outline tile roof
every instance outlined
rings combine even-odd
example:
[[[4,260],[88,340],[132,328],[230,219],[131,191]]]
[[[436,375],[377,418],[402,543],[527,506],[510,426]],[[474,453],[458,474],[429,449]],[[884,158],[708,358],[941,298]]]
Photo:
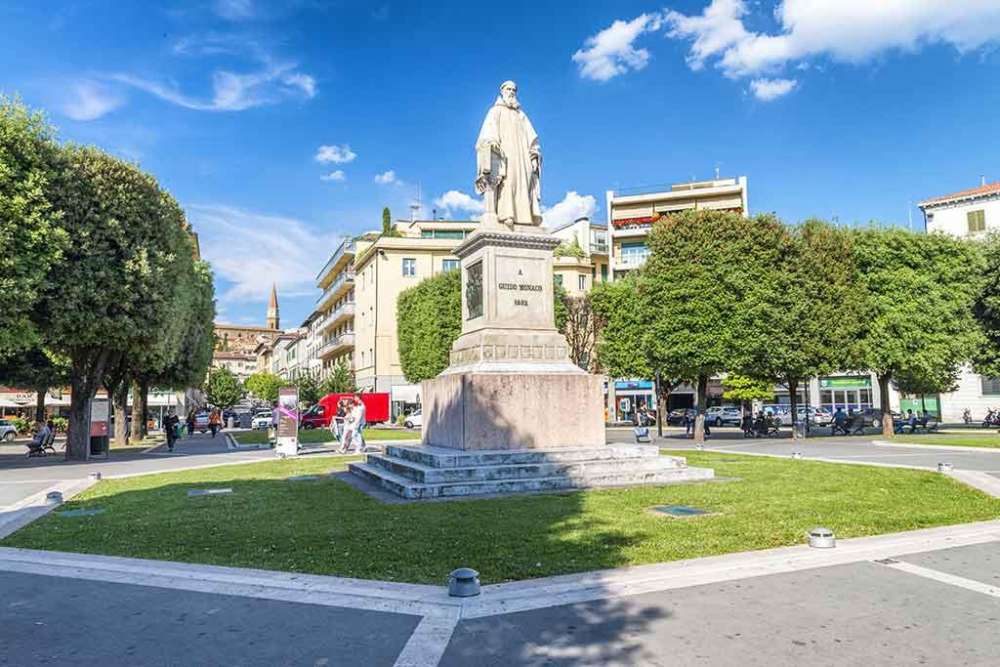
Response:
[[[996,193],[1000,193],[1000,182],[995,182],[977,187],[949,194],[928,199],[920,202],[920,206],[939,203],[952,200],[969,198]]]

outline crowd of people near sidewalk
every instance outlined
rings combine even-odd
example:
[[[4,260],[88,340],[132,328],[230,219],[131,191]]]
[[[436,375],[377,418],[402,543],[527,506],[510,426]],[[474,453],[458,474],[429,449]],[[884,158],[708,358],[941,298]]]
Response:
[[[330,422],[330,430],[336,440],[340,442],[340,453],[347,453],[353,450],[362,453],[367,449],[364,439],[364,429],[366,425],[366,407],[359,397],[344,397],[338,401],[336,415]]]

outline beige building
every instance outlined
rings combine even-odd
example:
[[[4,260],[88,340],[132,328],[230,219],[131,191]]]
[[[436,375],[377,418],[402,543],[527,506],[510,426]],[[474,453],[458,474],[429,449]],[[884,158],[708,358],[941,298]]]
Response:
[[[402,291],[416,285],[422,280],[445,271],[458,270],[461,264],[451,251],[479,225],[474,221],[434,221],[396,222],[397,237],[378,236],[358,251],[354,261],[356,305],[354,321],[355,332],[354,361],[355,380],[359,388],[365,391],[389,392],[392,403],[409,404],[418,403],[419,386],[407,383],[400,366],[396,316],[397,298]]]
[[[578,296],[589,292],[596,283],[610,281],[608,249],[608,235],[606,225],[598,223],[587,217],[581,217],[574,221],[551,230],[550,233],[562,241],[562,245],[556,249],[553,264],[554,279],[572,296]]]
[[[367,234],[356,239],[345,239],[332,255],[317,277],[317,285],[322,291],[317,302],[311,326],[314,341],[311,353],[319,362],[317,366],[321,377],[325,378],[337,364],[344,363],[349,369],[353,365],[355,333],[354,329],[355,311],[355,277],[354,260],[359,247],[363,248],[370,244]]]
[[[675,184],[659,188],[646,188],[606,192],[607,233],[610,243],[609,263],[612,279],[623,276],[630,270],[643,265],[649,254],[647,239],[653,224],[661,218],[675,212],[692,209],[727,210],[749,215],[747,177],[737,177]]]
[[[272,285],[265,327],[246,326],[216,323],[214,327],[215,341],[212,363],[212,368],[227,368],[243,381],[255,372],[262,369],[257,352],[276,338],[281,332],[279,328],[280,322],[276,287]]]

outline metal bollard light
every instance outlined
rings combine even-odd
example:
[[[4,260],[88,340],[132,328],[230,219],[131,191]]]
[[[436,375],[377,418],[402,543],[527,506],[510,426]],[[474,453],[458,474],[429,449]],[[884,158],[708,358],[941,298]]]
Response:
[[[946,462],[939,462],[937,465],[938,472],[946,473],[953,471],[953,464]]]
[[[63,501],[63,494],[58,491],[53,491],[46,494],[46,503],[51,505],[54,504],[61,504]]]
[[[822,527],[817,527],[809,531],[809,546],[815,548],[835,548],[835,537],[833,533],[830,529]]]
[[[792,452],[792,458],[795,459],[802,459],[803,457],[803,453],[799,451],[796,451]]]
[[[479,573],[473,569],[469,568],[459,568],[450,573],[448,583],[448,592],[450,597],[470,597],[477,596],[481,593],[480,586]]]

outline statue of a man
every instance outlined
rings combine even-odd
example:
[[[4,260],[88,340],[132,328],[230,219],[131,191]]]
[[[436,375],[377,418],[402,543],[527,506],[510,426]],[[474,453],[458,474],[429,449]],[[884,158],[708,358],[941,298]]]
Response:
[[[512,81],[505,81],[500,88],[500,94],[484,120],[476,145],[477,153],[477,176],[475,184],[478,192],[485,195],[486,214],[496,213],[498,221],[509,225],[518,224],[540,225],[542,221],[540,199],[541,152],[536,132],[517,101],[517,85]]]

